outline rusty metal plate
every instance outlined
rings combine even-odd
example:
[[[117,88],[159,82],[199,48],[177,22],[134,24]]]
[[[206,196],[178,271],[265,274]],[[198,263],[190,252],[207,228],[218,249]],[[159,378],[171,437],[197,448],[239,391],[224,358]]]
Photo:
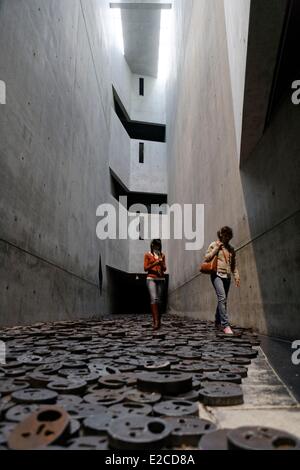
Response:
[[[205,373],[204,376],[203,380],[206,381],[206,380],[210,382],[228,382],[237,384],[241,384],[242,380],[240,375],[229,372],[211,372],[209,373]]]
[[[215,372],[219,370],[219,364],[208,363],[202,362],[198,362],[195,364],[185,364],[185,363],[172,366],[172,370],[182,371],[188,373],[192,373],[211,372]]]
[[[84,396],[84,401],[88,403],[101,405],[106,406],[110,406],[115,404],[120,403],[124,400],[125,396],[125,395],[124,391],[111,390],[107,389],[98,389],[100,390],[95,390],[94,392]]]
[[[72,378],[65,379],[61,378],[54,381],[50,382],[47,386],[48,389],[54,391],[58,393],[67,394],[76,394],[83,395],[87,387],[87,382],[84,381],[84,380]]]
[[[232,348],[231,351],[234,357],[238,357],[252,359],[256,358],[258,354],[258,351],[250,348]]]
[[[86,366],[86,363],[81,360],[73,360],[69,358],[63,362],[63,368],[68,369],[80,369]]]
[[[66,395],[62,394],[59,394],[57,399],[56,403],[58,406],[62,406],[64,408],[70,405],[78,405],[82,403],[83,401],[82,397],[80,396],[68,394]]]
[[[117,450],[145,450],[162,447],[166,441],[171,432],[171,427],[167,422],[157,418],[133,417],[124,417],[126,418],[112,420],[108,430],[109,442],[110,447]]]
[[[225,361],[229,364],[235,365],[246,366],[251,364],[251,359],[239,357],[235,357]]]
[[[286,432],[266,427],[252,427],[243,427],[232,430],[228,433],[228,445],[229,449],[240,450],[300,450],[300,440],[295,436]]]
[[[85,433],[93,435],[93,434],[102,435],[106,435],[109,427],[113,419],[120,418],[120,414],[115,414],[107,408],[100,414],[92,415],[83,421],[83,426]]]
[[[64,363],[55,363],[51,364],[45,364],[40,366],[35,369],[36,372],[39,373],[46,375],[53,375],[55,374],[62,368],[63,364]]]
[[[4,421],[0,423],[0,445],[7,445],[7,442],[10,434],[14,429],[17,423],[5,422]]]
[[[243,404],[243,391],[239,385],[227,382],[221,382],[217,383],[213,382],[209,384],[205,384],[205,387],[199,390],[199,398],[201,402],[205,405],[214,406],[233,406]]]
[[[77,450],[109,450],[108,443],[108,438],[105,436],[84,436],[72,440],[71,439],[70,444],[67,449],[72,451]]]
[[[199,400],[199,392],[196,390],[192,390],[192,391],[182,394],[176,396],[168,395],[170,396],[165,396],[164,395],[163,400],[182,400],[194,402],[198,402]]]
[[[11,379],[8,379],[1,381],[0,386],[0,393],[4,395],[7,395],[12,393],[16,391],[25,389],[29,387],[29,384],[26,380],[18,378]]]
[[[93,373],[88,370],[90,369],[83,370],[79,369],[73,370],[75,369],[61,369],[58,373],[59,376],[67,379],[68,380],[83,380],[88,384],[92,384],[97,382],[99,378],[99,373]]]
[[[143,369],[150,372],[155,371],[161,371],[170,370],[171,366],[171,364],[169,361],[163,360],[145,360],[143,364]]]
[[[199,416],[199,407],[198,403],[192,402],[185,400],[179,399],[169,400],[163,401],[154,405],[153,408],[154,413],[159,416],[175,417],[190,416]]]
[[[104,414],[107,412],[107,408],[103,406],[96,404],[81,403],[79,404],[70,404],[65,406],[66,411],[67,411],[71,418],[80,421],[90,417]]]
[[[162,396],[161,394],[152,392],[142,392],[138,390],[134,389],[125,392],[125,400],[131,402],[153,405],[161,400]]]
[[[102,363],[90,362],[88,365],[88,367],[91,372],[92,373],[96,373],[100,375],[98,376],[103,376],[119,374],[120,372],[118,368],[111,366],[107,364]]]
[[[44,389],[27,388],[27,389],[17,391],[12,393],[12,398],[16,403],[25,404],[52,404],[56,403],[57,396],[58,396],[56,392],[50,390]]]
[[[177,418],[166,418],[168,423],[172,426],[172,431],[170,436],[168,439],[168,445],[183,445],[197,447],[201,438],[205,435],[210,433],[216,431],[217,427],[215,424],[210,421],[194,417],[181,417]]]
[[[70,423],[70,419],[66,412],[61,408],[56,406],[50,407],[42,407],[36,412],[28,416],[27,418],[17,425],[10,435],[8,441],[8,448],[15,450],[23,450],[36,449],[55,442],[67,429]]]
[[[4,374],[4,377],[2,378],[19,378],[23,377],[33,368],[23,367],[18,367],[20,368],[11,369],[7,369]]]
[[[199,449],[202,450],[214,451],[215,450],[228,450],[228,442],[227,435],[229,431],[229,429],[221,429],[223,430],[218,430],[207,434],[201,437],[199,444]]]
[[[21,422],[31,414],[37,410],[39,406],[35,404],[31,404],[33,405],[17,405],[10,408],[8,410],[5,415],[5,416],[8,421],[17,422]]]
[[[26,376],[26,381],[27,379],[29,383],[31,388],[41,388],[45,387],[53,380],[53,376],[43,374],[38,372],[31,372],[33,373],[28,373]]]
[[[223,365],[219,370],[220,373],[230,373],[240,375],[241,378],[246,378],[248,374],[248,370],[246,367],[242,366],[241,366],[230,364],[226,365]]]
[[[152,412],[152,406],[148,404],[137,403],[131,402],[125,402],[114,405],[111,406],[107,409],[115,415],[119,415],[138,416],[146,416],[151,414]]]
[[[102,376],[98,381],[99,386],[104,388],[113,389],[119,389],[125,386],[132,386],[136,385],[137,381],[137,377],[135,374],[131,373],[124,373],[122,374],[117,374]]]
[[[44,359],[43,357],[35,355],[22,355],[17,358],[17,362],[19,362],[26,365],[31,365],[35,366],[39,365],[43,363]]]
[[[192,375],[183,373],[178,371],[169,371],[164,372],[159,370],[158,372],[148,373],[142,373],[137,376],[137,386],[139,390],[150,392],[156,392],[165,395],[171,394],[175,395],[185,393],[192,390]]]

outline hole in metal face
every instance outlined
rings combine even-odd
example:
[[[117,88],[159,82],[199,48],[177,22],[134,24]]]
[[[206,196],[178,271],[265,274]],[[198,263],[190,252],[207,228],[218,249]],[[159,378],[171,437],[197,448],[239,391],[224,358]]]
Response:
[[[273,446],[278,450],[282,450],[295,448],[296,447],[296,443],[293,439],[285,437],[279,437],[273,441]]]
[[[47,410],[38,414],[37,419],[42,422],[53,422],[59,420],[61,417],[62,416],[60,412],[56,410]]]
[[[164,431],[165,427],[163,423],[157,422],[151,422],[148,424],[148,428],[151,433],[156,434],[160,434]]]

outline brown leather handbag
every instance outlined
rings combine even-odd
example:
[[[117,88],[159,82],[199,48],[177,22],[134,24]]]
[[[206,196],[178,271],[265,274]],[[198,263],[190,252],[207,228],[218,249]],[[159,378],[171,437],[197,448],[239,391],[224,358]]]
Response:
[[[213,274],[217,272],[217,269],[218,255],[215,255],[213,259],[209,262],[203,262],[200,266],[199,271],[203,274]]]

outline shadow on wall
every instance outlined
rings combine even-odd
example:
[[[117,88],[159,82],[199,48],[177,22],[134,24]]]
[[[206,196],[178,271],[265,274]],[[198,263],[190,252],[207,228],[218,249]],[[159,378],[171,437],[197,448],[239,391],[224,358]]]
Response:
[[[241,178],[250,232],[251,243],[239,252],[240,264],[245,267],[246,275],[246,285],[244,303],[250,308],[249,315],[256,317],[255,323],[259,329],[269,335],[294,339],[300,337],[300,327],[299,314],[300,306],[298,292],[300,281],[300,200],[299,196],[300,164],[299,158],[300,144],[299,124],[300,120],[300,108],[292,104],[290,97],[286,97],[280,108],[274,117],[261,140],[241,169]]]
[[[263,8],[260,2],[253,3],[250,24],[244,108],[244,120],[241,162],[241,178],[248,221],[251,242],[240,250],[240,258],[247,275],[245,290],[249,318],[254,317],[254,321],[259,330],[269,335],[294,339],[300,337],[299,300],[297,293],[300,279],[300,239],[300,196],[299,192],[300,170],[299,152],[300,148],[300,106],[293,104],[292,97],[293,92],[292,85],[294,81],[300,79],[300,55],[295,53],[294,44],[298,42],[300,21],[300,2],[293,0],[281,3],[274,0],[272,21],[266,25],[265,18],[269,15],[270,5],[264,4]],[[253,151],[250,146],[245,156],[243,152],[252,133]]]

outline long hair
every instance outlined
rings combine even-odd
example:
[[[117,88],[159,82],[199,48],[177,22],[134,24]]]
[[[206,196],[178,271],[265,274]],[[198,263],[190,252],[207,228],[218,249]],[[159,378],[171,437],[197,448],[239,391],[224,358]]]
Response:
[[[160,253],[162,253],[162,243],[160,239],[156,239],[152,240],[151,244],[150,248],[151,246],[151,252],[153,255],[154,251],[154,247],[157,247]]]
[[[222,227],[217,233],[218,238],[219,238],[220,240],[223,235],[228,235],[229,238],[230,236],[230,241],[233,237],[233,231],[230,227],[226,226]]]

